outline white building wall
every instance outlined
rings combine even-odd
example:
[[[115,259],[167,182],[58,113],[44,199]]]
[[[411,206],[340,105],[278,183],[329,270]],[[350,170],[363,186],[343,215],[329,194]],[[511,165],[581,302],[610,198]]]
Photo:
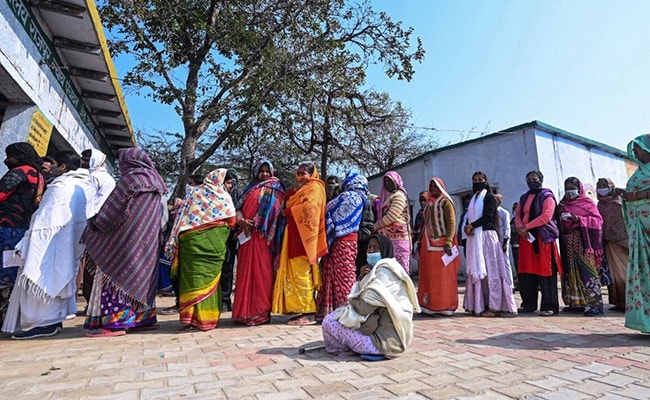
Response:
[[[581,180],[586,185],[588,184],[595,188],[598,178],[605,177],[611,178],[618,187],[624,187],[627,180],[624,160],[620,157],[596,148],[586,146],[564,137],[558,136],[538,129],[536,137],[540,163],[540,169],[545,176],[544,185],[549,188],[560,198],[564,195],[564,180],[569,177],[574,176]]]
[[[81,120],[77,112],[64,95],[63,90],[49,68],[38,64],[41,57],[36,47],[24,29],[16,19],[6,1],[0,1],[0,63],[17,84],[53,125],[58,132],[78,153],[88,148],[98,148],[98,145],[88,129],[77,121]],[[3,143],[14,141],[18,133],[6,140],[4,133],[0,131],[0,138]],[[26,125],[22,134],[23,142],[27,137],[29,125]]]

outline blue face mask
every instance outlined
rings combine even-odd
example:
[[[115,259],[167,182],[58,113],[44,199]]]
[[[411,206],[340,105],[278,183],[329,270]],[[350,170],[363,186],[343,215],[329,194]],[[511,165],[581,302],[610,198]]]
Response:
[[[382,254],[378,252],[376,253],[367,253],[367,261],[371,266],[375,266],[376,265],[378,261],[382,259],[381,255]]]
[[[565,192],[570,199],[574,199],[574,198],[578,197],[579,193],[580,192],[576,189],[577,190],[566,190]]]

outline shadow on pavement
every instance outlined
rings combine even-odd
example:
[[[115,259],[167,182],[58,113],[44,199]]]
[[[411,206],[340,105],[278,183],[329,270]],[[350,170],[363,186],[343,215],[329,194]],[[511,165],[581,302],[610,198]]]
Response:
[[[635,333],[613,334],[591,333],[582,334],[570,333],[526,332],[516,332],[518,333],[503,334],[494,336],[484,339],[459,339],[455,341],[458,343],[473,345],[479,345],[515,349],[538,350],[555,350],[563,348],[592,348],[597,349],[601,348],[620,347],[645,346],[650,345],[650,335],[639,334]]]

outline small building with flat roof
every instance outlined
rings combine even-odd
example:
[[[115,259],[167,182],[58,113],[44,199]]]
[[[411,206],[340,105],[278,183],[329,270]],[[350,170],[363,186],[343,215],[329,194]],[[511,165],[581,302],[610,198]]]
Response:
[[[115,167],[117,152],[120,148],[136,146],[125,103],[106,41],[98,12],[93,0],[0,0],[0,141],[3,149],[10,143],[24,141],[32,143],[40,156],[50,155],[63,150],[73,150],[78,153],[89,148],[97,148],[106,154],[111,167]],[[0,176],[7,168],[0,164]]]

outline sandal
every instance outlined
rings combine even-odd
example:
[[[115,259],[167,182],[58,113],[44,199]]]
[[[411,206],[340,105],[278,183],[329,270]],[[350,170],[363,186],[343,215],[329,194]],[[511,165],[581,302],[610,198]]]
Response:
[[[192,325],[185,325],[177,330],[176,333],[182,334],[183,333],[190,333],[199,332],[200,330],[194,326]]]
[[[87,338],[88,337],[113,337],[126,335],[126,331],[124,330],[112,330],[104,328],[99,328],[97,329],[91,330],[86,333]]]
[[[297,326],[317,325],[317,321],[306,316],[299,316],[301,317],[290,319],[287,323],[288,325]]]
[[[128,328],[128,332],[134,332],[151,331],[160,329],[160,324],[156,323],[152,324],[139,326]]]
[[[480,317],[487,317],[491,318],[493,317],[497,317],[499,316],[497,312],[491,310],[487,310],[480,314]]]
[[[173,307],[169,307],[165,308],[158,312],[162,315],[171,315],[178,314],[179,310],[178,311],[178,307],[174,306]]]

